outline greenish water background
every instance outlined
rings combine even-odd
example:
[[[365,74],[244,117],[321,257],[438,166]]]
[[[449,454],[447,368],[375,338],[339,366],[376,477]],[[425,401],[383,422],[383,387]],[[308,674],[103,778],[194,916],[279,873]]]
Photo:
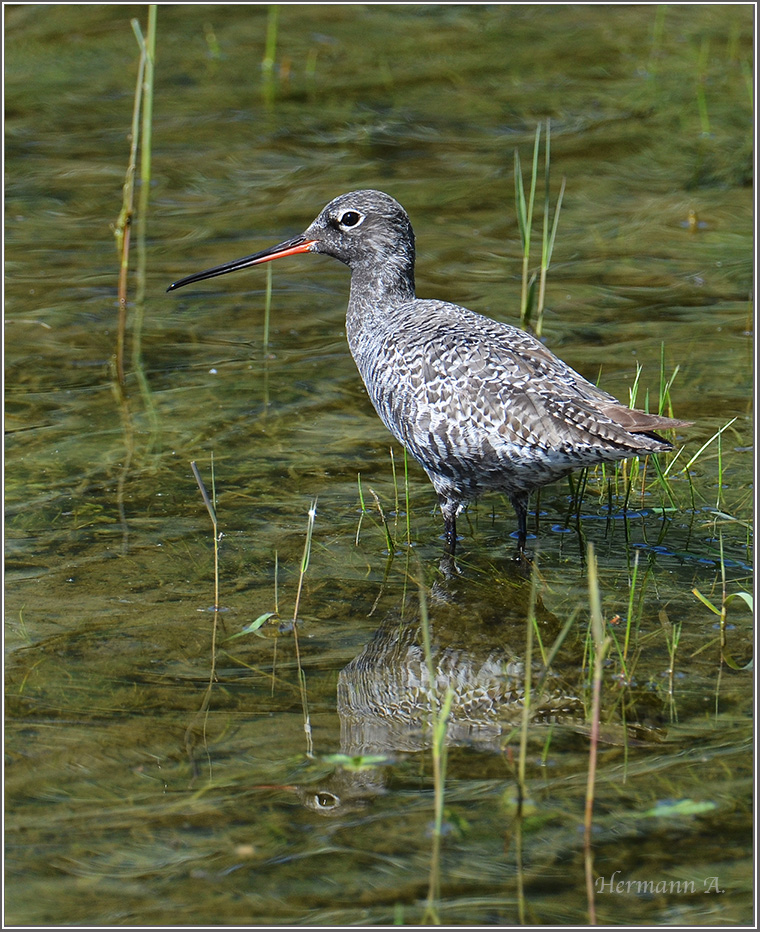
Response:
[[[641,388],[657,398],[662,347],[667,371],[680,367],[671,393],[676,416],[697,422],[684,436],[683,463],[732,418],[735,422],[673,486],[678,508],[665,521],[647,508],[664,504],[656,491],[633,503],[641,517],[610,519],[605,481],[591,477],[581,526],[598,553],[605,618],[627,615],[634,555],[641,554],[634,704],[649,741],[601,751],[594,868],[602,879],[697,881],[698,893],[598,894],[597,915],[609,923],[732,924],[752,921],[752,674],[721,665],[714,617],[691,590],[721,601],[720,542],[728,591],[751,590],[753,237],[752,6],[718,4],[682,7],[282,5],[271,100],[261,79],[268,6],[159,7],[153,166],[141,367],[149,391],[141,392],[132,366],[125,409],[113,389],[117,264],[111,228],[120,208],[137,57],[129,17],[146,20],[146,6],[6,6],[5,304],[6,704],[6,921],[12,924],[370,924],[421,921],[431,865],[432,782],[429,748],[408,746],[367,718],[362,746],[388,758],[364,776],[348,776],[323,756],[358,749],[339,692],[368,642],[385,645],[371,667],[399,677],[414,666],[392,632],[417,618],[415,578],[429,585],[437,656],[468,676],[487,658],[521,657],[529,586],[512,564],[514,516],[499,497],[479,503],[463,526],[462,578],[452,581],[438,575],[441,523],[422,471],[410,464],[411,548],[388,560],[380,522],[361,516],[356,474],[397,522],[388,436],[369,405],[344,340],[347,270],[326,258],[304,257],[276,263],[270,347],[262,348],[265,271],[256,269],[167,296],[168,282],[298,233],[338,193],[362,186],[385,189],[407,207],[417,233],[419,295],[444,297],[511,323],[518,317],[520,250],[514,207],[513,151],[528,165],[536,123],[551,117],[553,185],[568,178],[548,291],[544,338],[570,364],[624,399],[641,363]],[[450,924],[515,924],[521,900],[532,923],[586,922],[581,832],[589,742],[561,725],[535,727],[528,777],[537,816],[526,828],[522,862],[515,857],[513,739],[463,740],[450,751],[440,917]],[[541,495],[540,600],[548,640],[574,611],[579,614],[562,667],[567,692],[582,696],[588,583],[577,533],[567,533],[568,487],[562,483]],[[310,502],[318,497],[312,556],[302,596],[300,641],[316,758],[307,757],[293,637],[286,631],[222,642],[266,610],[292,614]],[[214,561],[209,522],[188,463],[196,459],[209,485],[213,454],[221,530],[223,631],[204,738],[199,712],[210,672]],[[743,664],[752,652],[751,616],[737,599],[730,610],[731,652]],[[681,623],[675,693],[668,691],[667,630]],[[663,816],[662,801],[689,799],[709,806],[699,813]],[[703,893],[703,879],[715,876],[726,894]],[[616,721],[614,679],[605,685],[611,721]],[[329,817],[318,800],[342,801]]]

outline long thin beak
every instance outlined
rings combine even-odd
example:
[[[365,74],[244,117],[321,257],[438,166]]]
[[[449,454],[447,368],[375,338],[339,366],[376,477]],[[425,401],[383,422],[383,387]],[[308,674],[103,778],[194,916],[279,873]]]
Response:
[[[298,236],[262,251],[183,278],[173,283],[168,287],[167,291],[171,291],[184,286],[190,284],[265,262],[292,255],[314,251],[316,244],[316,240],[307,238],[304,233]]]

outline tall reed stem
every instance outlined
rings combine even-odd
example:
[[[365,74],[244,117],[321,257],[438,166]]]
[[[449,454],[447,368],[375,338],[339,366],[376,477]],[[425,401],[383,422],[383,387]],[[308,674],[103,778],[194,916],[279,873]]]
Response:
[[[605,635],[598,580],[597,564],[593,544],[589,542],[587,550],[588,580],[591,632],[594,652],[593,667],[591,726],[588,773],[584,817],[584,848],[587,898],[590,924],[596,924],[594,877],[593,874],[593,854],[591,840],[596,770],[601,708],[601,699],[603,668],[604,659],[611,643],[611,637]]]
[[[129,267],[129,252],[134,210],[134,185],[138,148],[141,155],[141,188],[137,215],[138,229],[138,304],[144,300],[146,259],[145,254],[145,235],[151,172],[151,149],[153,86],[156,38],[157,5],[149,5],[147,39],[143,37],[138,21],[134,18],[131,23],[140,49],[140,57],[134,99],[131,133],[130,152],[123,190],[123,204],[114,229],[120,261],[118,287],[119,316],[117,327],[116,365],[118,385],[123,394],[125,384],[124,352],[127,324],[127,279]]]

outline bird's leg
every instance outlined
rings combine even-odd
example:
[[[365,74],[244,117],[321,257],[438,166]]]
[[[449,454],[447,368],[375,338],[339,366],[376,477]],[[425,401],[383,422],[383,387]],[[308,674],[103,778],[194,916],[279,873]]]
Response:
[[[444,519],[445,535],[444,553],[452,555],[456,552],[457,537],[456,528],[456,518],[458,509],[457,505],[440,495],[439,500],[440,508]]]
[[[444,513],[445,535],[445,543],[444,550],[446,554],[455,555],[457,539],[456,526],[456,518],[454,513],[450,514]]]
[[[527,512],[528,496],[514,497],[510,499],[516,514],[518,525],[518,551],[521,555],[525,555],[525,549],[527,537]]]

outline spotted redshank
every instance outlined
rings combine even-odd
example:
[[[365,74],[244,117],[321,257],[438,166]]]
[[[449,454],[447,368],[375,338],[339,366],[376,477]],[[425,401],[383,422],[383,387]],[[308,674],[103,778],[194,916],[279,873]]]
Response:
[[[408,214],[395,199],[377,190],[362,190],[341,195],[328,203],[305,232],[268,249],[173,282],[169,290],[282,257],[311,252],[332,256],[350,267],[351,281],[346,326],[349,347],[376,411],[391,433],[425,469],[436,491],[445,524],[445,550],[453,555],[457,544],[456,519],[468,503],[486,491],[506,493],[516,512],[518,549],[524,553],[527,534],[527,512],[530,493],[582,467],[671,450],[673,445],[655,431],[685,427],[690,423],[629,408],[579,375],[530,334],[448,302],[415,297],[415,240]]]

